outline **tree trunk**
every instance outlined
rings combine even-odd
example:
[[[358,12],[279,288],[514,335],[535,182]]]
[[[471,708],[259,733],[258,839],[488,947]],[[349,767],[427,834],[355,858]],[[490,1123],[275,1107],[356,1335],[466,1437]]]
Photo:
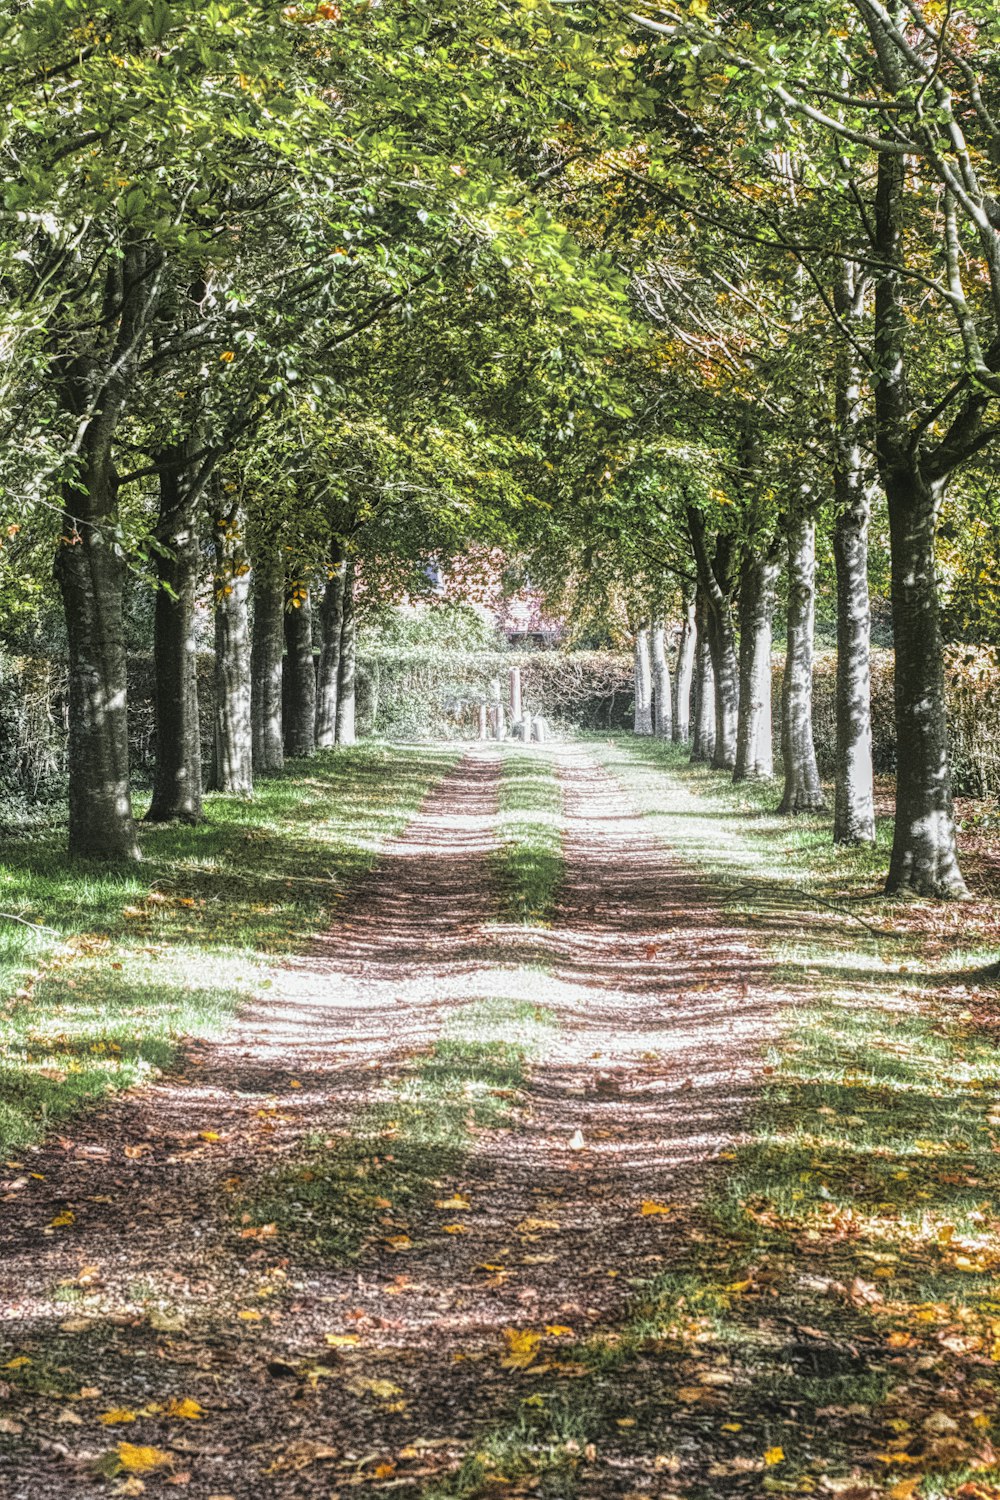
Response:
[[[696,634],[694,600],[685,600],[685,613],[678,644],[677,659],[673,681],[672,739],[679,743],[685,742],[690,738],[691,696]]]
[[[334,542],[331,549],[330,569],[321,607],[321,648],[318,662],[316,698],[316,748],[331,748],[336,742],[338,688],[344,611],[344,595],[346,572],[346,562],[339,544]]]
[[[791,519],[788,534],[788,603],[786,660],[782,690],[782,750],[784,777],[784,791],[778,812],[793,813],[822,810],[825,804],[816,759],[812,726],[812,684],[815,596],[815,524],[811,517],[803,515]]]
[[[65,487],[63,538],[55,564],[63,600],[69,648],[69,848],[71,855],[126,860],[140,859],[132,811],[128,753],[126,659],[122,613],[123,562],[111,533],[117,519],[113,478],[100,466]]]
[[[117,537],[118,509],[113,447],[117,427],[134,388],[134,375],[162,289],[163,257],[150,243],[126,237],[121,255],[108,258],[102,313],[85,351],[55,358],[60,403],[77,432],[77,467],[62,487],[62,529],[56,564],[65,613],[69,656],[69,854],[123,860],[140,859],[133,818],[129,774],[126,660],[122,611],[123,562]],[[78,289],[71,284],[66,289],[70,304]],[[92,328],[93,320],[87,315],[79,323]],[[82,296],[91,297],[89,275]]]
[[[958,863],[949,757],[942,649],[935,564],[935,526],[940,495],[917,474],[891,476],[886,486],[889,506],[895,660],[895,710],[897,754],[896,819],[886,892],[958,899],[968,894]]]
[[[215,654],[213,731],[214,749],[210,789],[249,798],[253,790],[251,718],[251,657],[248,603],[251,574],[244,547],[239,515],[235,508],[228,513],[216,511],[213,517],[215,556],[214,597]]]
[[[875,211],[877,248],[882,265],[875,284],[875,354],[880,376],[875,389],[877,458],[889,509],[895,668],[895,723],[897,746],[896,820],[886,892],[934,897],[963,897],[968,893],[958,863],[948,746],[942,649],[934,552],[937,509],[943,496],[944,479],[932,483],[924,472],[919,449],[912,440],[907,364],[911,336],[910,321],[904,299],[905,238],[909,226],[904,159],[884,153],[879,156]]]
[[[715,697],[713,671],[709,641],[708,606],[703,589],[699,586],[696,596],[696,647],[695,651],[692,762],[709,761],[713,753],[715,738]]]
[[[336,729],[336,744],[342,746],[350,746],[356,744],[356,621],[354,591],[355,564],[352,557],[346,563],[343,603],[343,613],[339,669]]]
[[[282,668],[284,629],[284,578],[278,554],[256,558],[253,587],[254,609],[251,662],[251,697],[252,765],[255,774],[280,771],[284,763],[282,727]]]
[[[739,708],[734,782],[773,776],[773,743],[771,706],[772,680],[771,664],[773,615],[779,564],[776,558],[747,555],[742,566],[740,591]]]
[[[861,371],[854,350],[845,341],[840,352],[836,398],[836,452],[834,470],[835,527],[834,544],[837,584],[836,744],[834,842],[857,845],[875,842],[875,832],[870,685],[870,608],[868,578],[868,532],[870,516],[870,493],[864,477],[861,423]],[[835,291],[836,310],[844,321],[858,321],[863,313],[863,289],[858,286],[855,267],[845,261]]]
[[[653,622],[651,642],[654,706],[653,728],[656,736],[663,739],[671,739],[672,719],[671,684],[666,651],[666,627],[662,620]]]
[[[731,606],[731,588],[732,538],[722,530],[717,534],[713,556],[709,559],[705,533],[705,518],[697,508],[688,507],[687,518],[699,583],[705,600],[705,632],[712,663],[715,700],[715,739],[711,759],[714,768],[732,770],[735,764],[737,722],[739,702],[739,673]]]
[[[652,686],[649,631],[644,625],[636,629],[634,640],[634,713],[633,726],[635,734],[647,736],[653,733],[652,715]]]
[[[285,754],[290,757],[307,757],[315,753],[316,695],[316,669],[313,652],[311,596],[309,589],[297,582],[289,590],[284,616],[285,649],[282,698],[284,745]]]
[[[197,519],[198,490],[185,466],[183,444],[163,454],[159,481],[160,509],[156,535],[160,546],[156,558],[157,586],[154,609],[154,652],[156,751],[153,791],[147,821],[197,824],[203,818],[200,722],[197,675],[196,599],[200,553]]]

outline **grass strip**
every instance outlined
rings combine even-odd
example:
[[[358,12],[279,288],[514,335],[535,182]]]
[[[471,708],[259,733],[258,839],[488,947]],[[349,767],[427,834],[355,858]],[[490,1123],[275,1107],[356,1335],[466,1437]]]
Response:
[[[511,997],[495,996],[458,1008],[429,1050],[416,1056],[386,1098],[378,1100],[361,1113],[350,1133],[341,1137],[312,1137],[299,1161],[270,1180],[248,1211],[254,1224],[270,1224],[328,1262],[354,1259],[374,1240],[382,1240],[393,1251],[412,1247],[413,1219],[458,1175],[479,1130],[503,1128],[512,1121],[531,1061],[542,1053],[554,1020],[542,1007]]]
[[[262,780],[252,801],[216,795],[206,798],[207,821],[197,827],[139,825],[145,863],[122,870],[68,862],[62,828],[33,828],[22,837],[6,836],[0,846],[2,908],[56,929],[54,938],[8,922],[0,927],[0,1149],[17,1150],[103,1093],[132,1085],[174,1061],[181,1038],[216,1034],[261,981],[268,958],[298,951],[328,924],[332,910],[358,876],[371,866],[385,840],[401,830],[458,756],[452,749],[370,743],[290,764],[283,774]]]
[[[562,791],[552,759],[546,752],[504,749],[499,793],[498,848],[492,862],[502,899],[502,921],[540,925],[548,922],[563,875],[561,818],[563,807]]]

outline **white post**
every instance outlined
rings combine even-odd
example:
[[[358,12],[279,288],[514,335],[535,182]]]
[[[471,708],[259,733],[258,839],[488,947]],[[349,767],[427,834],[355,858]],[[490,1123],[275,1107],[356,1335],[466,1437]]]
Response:
[[[513,723],[518,723],[522,718],[521,680],[521,672],[519,667],[515,667],[510,670],[510,695],[511,717]]]
[[[487,717],[488,711],[486,701],[480,703],[479,710],[479,740],[486,740],[488,737],[488,722]]]

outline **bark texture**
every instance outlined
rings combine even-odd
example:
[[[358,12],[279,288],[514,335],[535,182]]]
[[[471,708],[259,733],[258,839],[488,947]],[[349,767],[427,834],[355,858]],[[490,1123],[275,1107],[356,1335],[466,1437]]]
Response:
[[[815,523],[809,515],[801,514],[790,519],[788,533],[788,592],[786,658],[782,692],[782,747],[784,789],[779,811],[788,814],[821,810],[825,804],[816,760],[812,723],[812,687],[815,599]]]
[[[772,684],[771,660],[772,650],[772,628],[779,563],[777,557],[749,554],[741,566],[739,675],[740,683],[736,754],[733,781],[770,778],[773,774],[773,734],[771,704]]]
[[[315,752],[316,698],[316,668],[313,651],[312,612],[310,591],[297,583],[288,593],[284,615],[285,653],[283,667],[282,700],[284,749],[288,757],[308,757]]]
[[[895,710],[897,745],[896,820],[887,891],[937,897],[963,897],[968,893],[958,864],[948,743],[942,648],[935,563],[935,536],[938,495],[913,473],[893,476],[886,488],[889,501],[895,665]]]
[[[344,596],[346,573],[346,561],[339,543],[335,542],[331,548],[328,577],[320,612],[320,631],[321,641],[317,672],[316,699],[316,748],[331,748],[336,741],[337,705],[344,609]]]
[[[283,571],[277,553],[260,554],[256,559],[253,588],[253,629],[251,663],[251,713],[253,770],[257,774],[281,770],[284,763],[282,724],[282,666],[284,635],[284,603],[285,593]]]
[[[834,842],[848,844],[863,844],[875,841],[870,675],[870,606],[868,576],[868,537],[871,497],[865,477],[862,438],[862,376],[857,356],[846,342],[841,346],[837,374],[834,485],[835,509],[834,548],[837,584],[837,644]],[[852,264],[844,262],[835,292],[835,306],[846,325],[859,322],[863,314],[864,289]]]
[[[215,645],[213,724],[213,763],[209,786],[212,790],[247,797],[253,792],[251,717],[251,651],[249,617],[250,570],[243,541],[241,518],[235,508],[226,512],[217,508],[213,516],[215,558],[214,585],[214,621]]]
[[[161,454],[160,505],[156,535],[160,546],[156,562],[158,584],[154,609],[154,653],[156,749],[152,799],[147,815],[148,821],[197,824],[203,817],[200,721],[197,676],[196,596],[200,563],[199,508],[200,484],[188,465],[188,442]]]
[[[342,746],[350,746],[356,743],[356,616],[354,591],[355,577],[355,564],[353,558],[349,558],[346,563],[339,670],[336,733],[336,744]]]
[[[636,629],[634,636],[633,664],[634,698],[633,728],[635,734],[646,736],[653,734],[652,707],[652,676],[649,631],[647,627],[643,626]]]
[[[672,740],[679,743],[686,743],[690,737],[692,684],[696,638],[695,607],[693,598],[685,601],[685,610],[679,638],[673,685]]]

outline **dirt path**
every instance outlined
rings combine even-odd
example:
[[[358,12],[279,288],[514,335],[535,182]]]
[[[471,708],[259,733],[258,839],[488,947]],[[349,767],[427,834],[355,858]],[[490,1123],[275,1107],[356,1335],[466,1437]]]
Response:
[[[445,781],[348,902],[327,939],[292,967],[276,972],[268,1000],[221,1045],[200,1048],[185,1074],[92,1112],[71,1135],[24,1159],[32,1184],[2,1204],[0,1306],[6,1339],[0,1367],[0,1494],[13,1500],[180,1489],[197,1499],[433,1493],[490,1426],[516,1425],[522,1399],[573,1409],[584,1371],[561,1351],[597,1331],[613,1343],[633,1275],[668,1268],[678,1242],[698,1231],[691,1216],[714,1160],[735,1139],[775,1008],[762,957],[713,911],[697,881],[652,840],[616,783],[578,746],[553,750],[564,788],[566,881],[551,931],[496,926],[490,863],[499,761],[495,753],[475,750]],[[405,1249],[392,1249],[392,1206],[384,1235],[341,1266],[303,1257],[279,1239],[242,1238],[234,1202],[263,1169],[292,1159],[311,1130],[333,1135],[438,1035],[449,1013],[500,996],[527,1002],[552,1021],[545,1050],[509,1128],[476,1132],[476,1147],[459,1172],[438,1185],[447,1216],[428,1203],[408,1214]],[[626,1377],[588,1378],[587,1392],[621,1442],[581,1452],[572,1492],[587,1497],[670,1493],[670,1475],[657,1474],[655,1425],[630,1442],[631,1406],[655,1356],[643,1356]],[[170,1467],[128,1469],[111,1481],[94,1475],[94,1463],[122,1442],[170,1456]],[[103,1425],[99,1416],[115,1412],[135,1419]]]

